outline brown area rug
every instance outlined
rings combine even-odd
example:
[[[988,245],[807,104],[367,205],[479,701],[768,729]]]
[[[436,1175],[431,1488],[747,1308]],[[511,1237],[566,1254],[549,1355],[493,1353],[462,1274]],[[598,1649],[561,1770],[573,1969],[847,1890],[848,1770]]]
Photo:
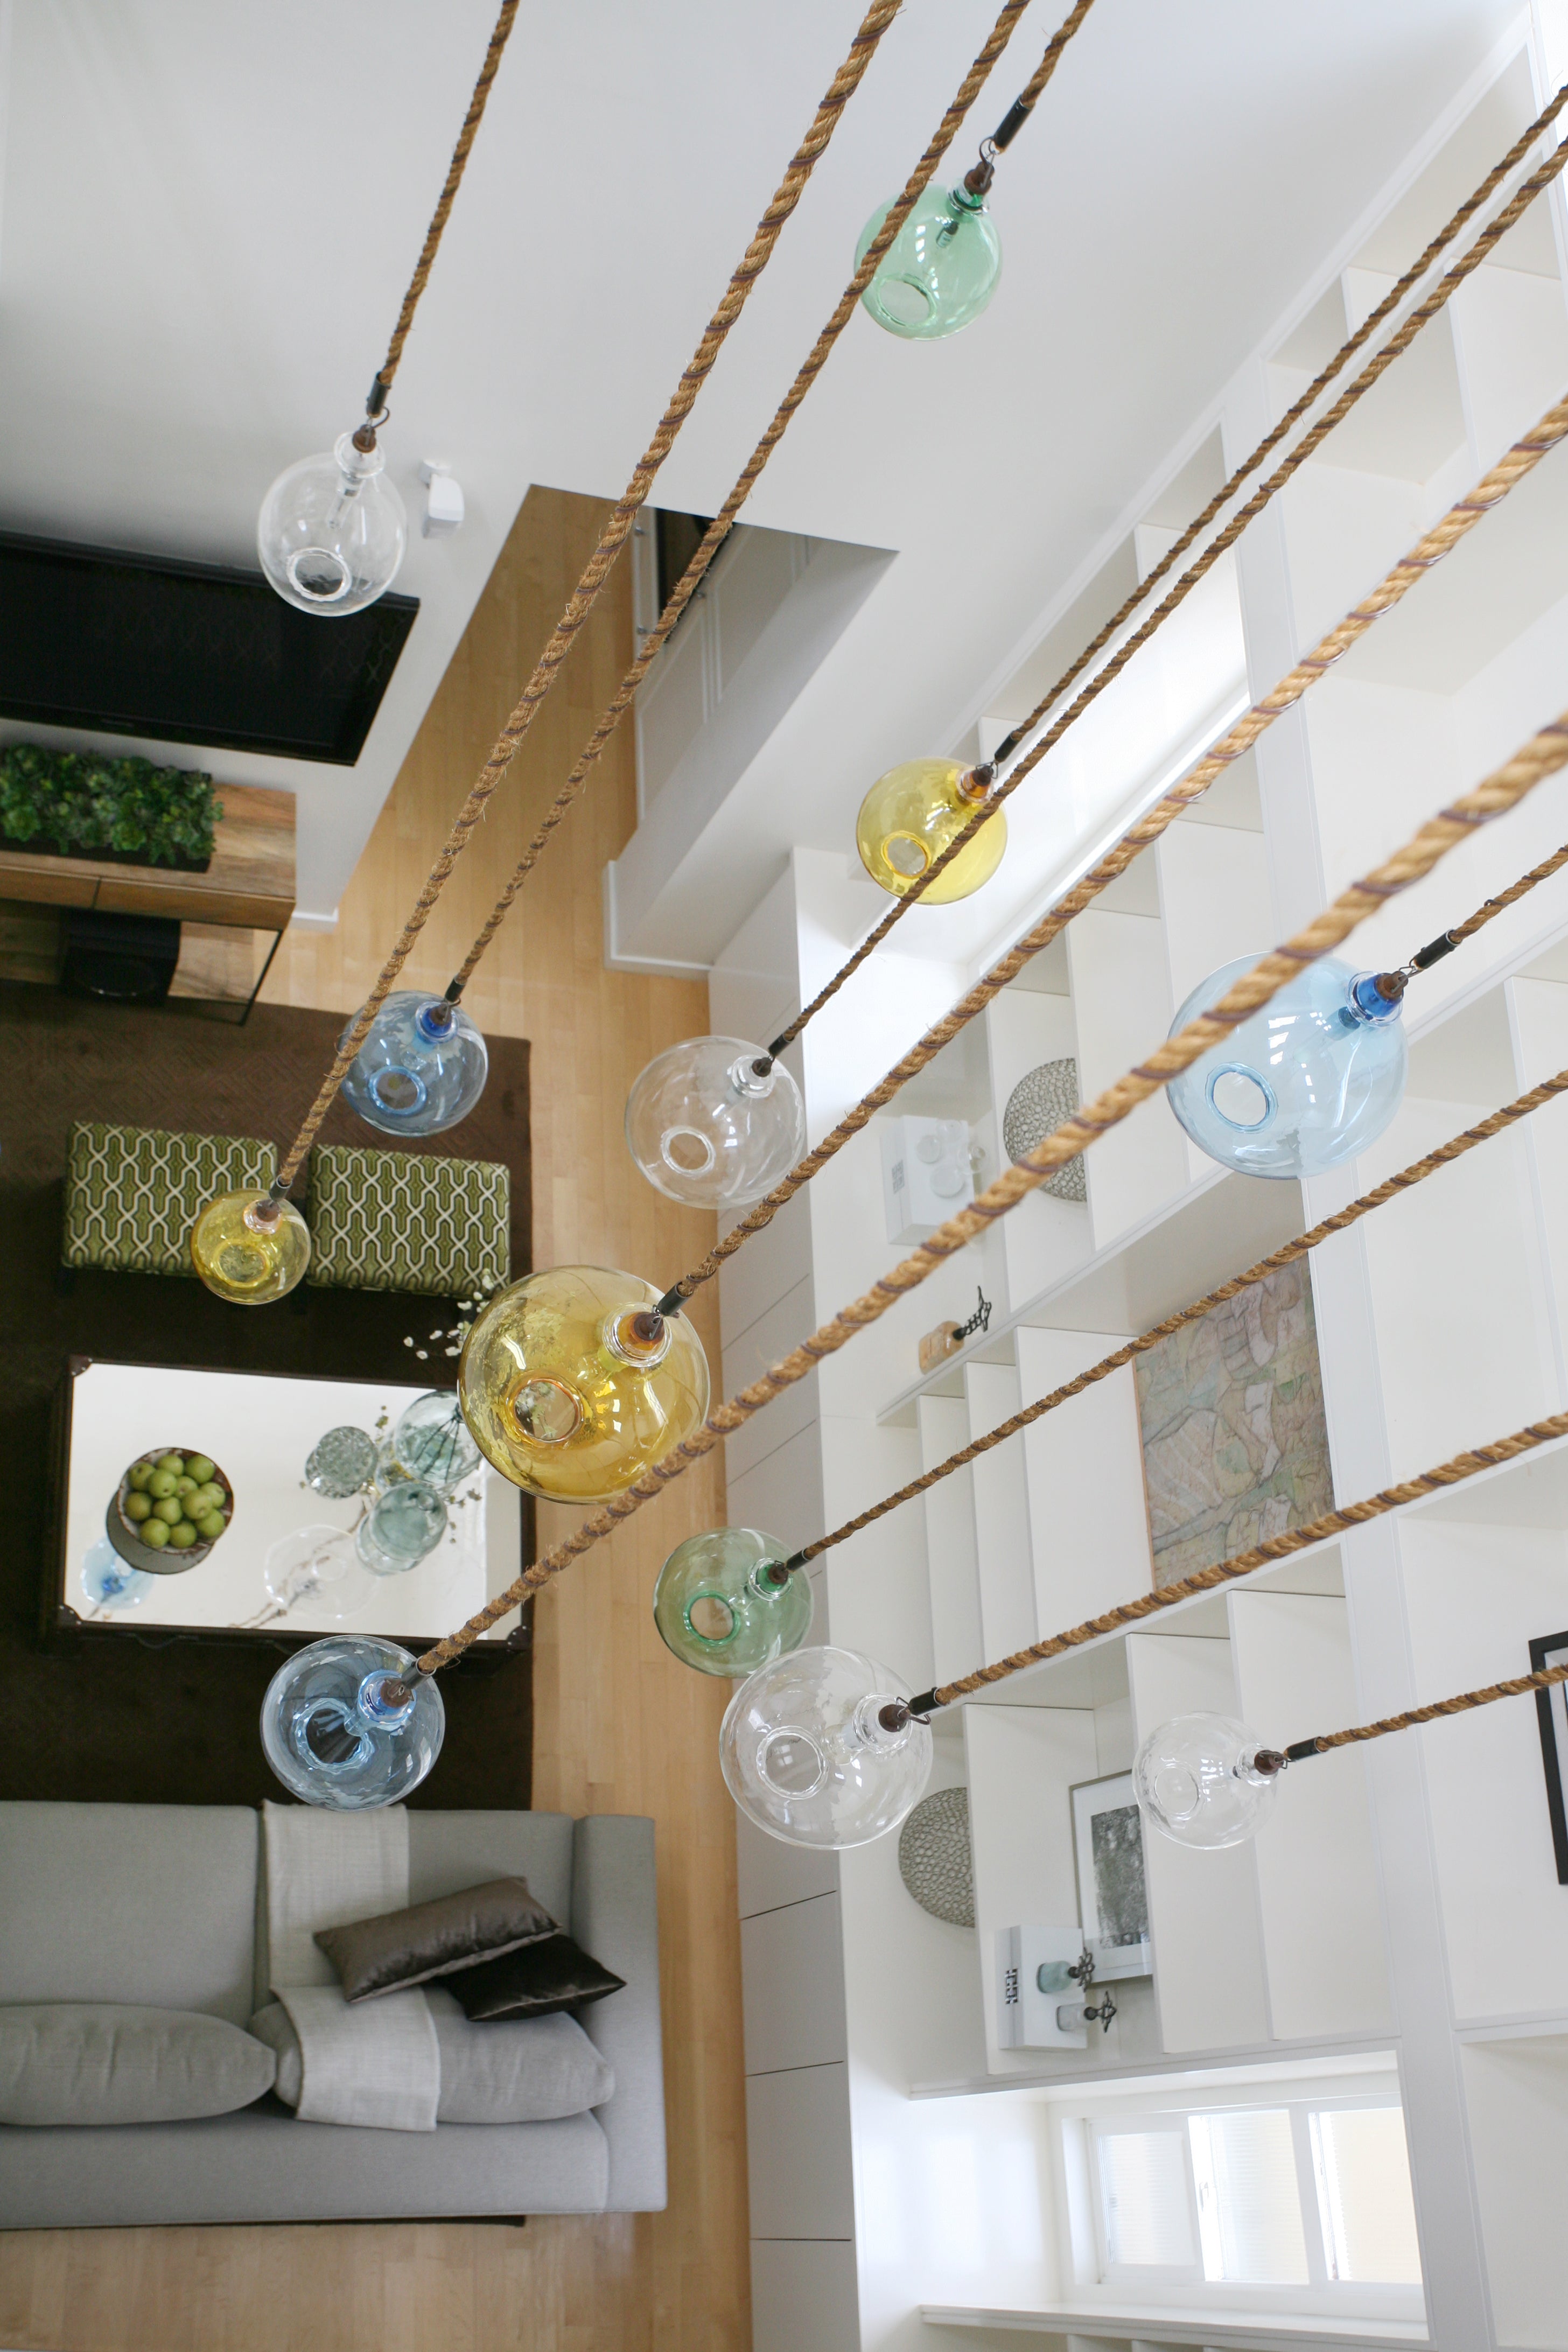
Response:
[[[0,982],[0,1797],[249,1803],[280,1793],[262,1758],[258,1727],[262,1695],[289,1642],[250,1643],[129,1633],[89,1639],[40,1635],[44,1583],[48,1572],[50,1406],[69,1356],[366,1380],[409,1380],[405,1335],[440,1320],[436,1300],[305,1287],[293,1298],[258,1309],[228,1306],[194,1280],[82,1270],[68,1297],[57,1289],[67,1130],[79,1117],[287,1140],[311,1100],[342,1024],[334,1013],[258,1004],[243,1029],[196,1004],[118,1005],[70,999],[43,987]],[[525,1651],[451,1669],[441,1678],[448,1721],[442,1758],[413,1802],[445,1808],[528,1806],[531,1784],[531,1656]],[[458,1129],[405,1149],[505,1161],[510,1170],[512,1276],[531,1266],[528,1044],[493,1039],[487,1092]],[[363,1144],[383,1142],[340,1101],[329,1112],[320,1140]],[[531,1558],[532,1513],[524,1497],[524,1551]]]

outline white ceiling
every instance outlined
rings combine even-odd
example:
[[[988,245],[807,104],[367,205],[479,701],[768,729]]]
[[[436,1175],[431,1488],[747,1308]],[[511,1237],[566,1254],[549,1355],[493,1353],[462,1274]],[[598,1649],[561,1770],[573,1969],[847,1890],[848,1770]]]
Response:
[[[987,315],[951,344],[905,346],[857,317],[752,501],[751,520],[897,550],[900,554],[781,731],[794,839],[844,844],[865,782],[896,759],[946,740],[1001,659],[1509,26],[1515,0],[1320,0],[1309,10],[1242,0],[1101,0],[1003,168],[993,202],[1007,259]],[[253,562],[254,511],[271,476],[355,420],[419,243],[494,13],[486,0],[0,0],[12,23],[0,236],[0,527],[214,560]],[[353,772],[215,753],[220,775],[290,783],[300,793],[302,908],[332,908],[530,482],[617,493],[859,16],[859,1],[525,0],[395,389],[388,457],[417,525],[420,458],[449,461],[468,493],[468,522],[456,540],[413,541],[401,582],[425,606],[365,753]],[[708,512],[718,503],[847,275],[860,223],[903,178],[994,13],[993,0],[906,0],[659,482],[658,502]],[[1033,67],[1060,5],[1037,0],[955,152],[964,163]]]

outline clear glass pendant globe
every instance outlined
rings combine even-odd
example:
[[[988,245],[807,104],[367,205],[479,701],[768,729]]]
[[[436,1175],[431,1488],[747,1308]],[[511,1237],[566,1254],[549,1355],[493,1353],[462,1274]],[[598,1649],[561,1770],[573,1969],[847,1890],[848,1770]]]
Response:
[[[488,1050],[483,1035],[461,1007],[419,991],[391,994],[377,1013],[343,1080],[342,1092],[356,1113],[371,1126],[386,1134],[425,1136],[441,1132],[460,1121],[480,1098],[488,1076]]]
[[[922,759],[903,763],[881,776],[866,795],[857,822],[857,844],[864,866],[879,887],[897,897],[904,897],[971,819],[986,794],[972,769],[953,760]],[[999,812],[984,823],[920,899],[922,905],[946,904],[970,896],[994,875],[1006,849],[1006,818]]]
[[[1201,1713],[1178,1717],[1157,1727],[1138,1750],[1133,1768],[1135,1795],[1143,1816],[1172,1841],[1193,1848],[1215,1849],[1237,1844],[1254,1835],[1272,1806],[1275,1784],[1285,1765],[1278,1751],[1268,1751],[1244,1723],[1221,1716]],[[1254,1760],[1260,1751],[1271,1761],[1272,1769],[1260,1770]]]
[[[361,610],[384,593],[397,573],[406,545],[406,518],[401,497],[384,476],[384,456],[377,446],[363,451],[354,446],[354,435],[344,433],[330,452],[316,453],[282,472],[268,489],[258,520],[258,548],[264,572],[279,595],[300,610],[333,617]]]
[[[931,184],[923,192],[860,299],[876,323],[890,333],[910,340],[937,340],[958,331],[984,310],[998,283],[1002,260],[1000,240],[984,200],[962,186],[947,190]],[[858,264],[883,224],[889,206],[884,204],[868,220],[856,247]]]
[[[433,1486],[419,1479],[397,1480],[377,1497],[356,1530],[355,1546],[360,1561],[374,1575],[391,1577],[405,1573],[436,1549],[447,1530],[447,1516],[445,1502]]]
[[[803,1570],[783,1570],[789,1549],[773,1538],[749,1528],[724,1528],[696,1535],[677,1547],[665,1562],[655,1585],[654,1617],[660,1636],[677,1658],[704,1673],[742,1678],[805,1642],[813,1617],[810,1583]]]
[[[288,1199],[273,1202],[269,1194],[255,1188],[219,1195],[203,1210],[191,1233],[190,1248],[195,1270],[207,1289],[234,1304],[269,1303],[291,1291],[304,1276],[310,1259],[310,1233],[298,1209]]]
[[[890,1670],[861,1654],[826,1646],[797,1649],[773,1660],[742,1683],[731,1700],[721,1729],[721,1763],[734,1801],[754,1824],[787,1843],[837,1850],[866,1843],[897,1827],[916,1803],[929,1778],[932,1754],[930,1728],[912,1719],[893,1723],[910,1693]]]
[[[440,1496],[447,1496],[479,1469],[482,1456],[464,1419],[458,1400],[454,1391],[437,1391],[417,1397],[407,1406],[395,1425],[390,1444],[383,1449],[382,1474],[425,1481]]]
[[[444,1705],[435,1680],[403,1681],[416,1663],[411,1653],[383,1638],[344,1634],[316,1641],[295,1653],[272,1678],[261,1706],[261,1735],[268,1763],[287,1790],[308,1804],[339,1811],[365,1809],[399,1802],[427,1776],[440,1750],[445,1728]]]
[[[655,1315],[661,1293],[636,1276],[595,1266],[564,1266],[530,1275],[497,1296],[472,1326],[458,1364],[458,1393],[464,1417],[482,1454],[503,1476],[533,1495],[570,1503],[605,1501],[622,1491],[700,1425],[709,1407],[709,1372],[701,1343],[685,1314]]]
[[[746,1205],[760,1199],[798,1162],[805,1147],[805,1115],[799,1087],[781,1062],[770,1060],[763,1047],[731,1037],[707,1036],[682,1041],[658,1055],[641,1071],[628,1096],[625,1122],[628,1149],[640,1171],[661,1193],[687,1204],[709,1208]]]
[[[1383,998],[1371,973],[1359,974],[1336,959],[1325,958],[1313,964],[1170,1084],[1166,1091],[1173,1113],[1200,1150],[1225,1167],[1263,1178],[1293,1178],[1316,1174],[1355,1156],[1384,1130],[1395,1113],[1405,1091],[1407,1056],[1399,1001]],[[1188,998],[1175,1015],[1172,1034],[1213,1005],[1258,959],[1244,956],[1213,972]]]

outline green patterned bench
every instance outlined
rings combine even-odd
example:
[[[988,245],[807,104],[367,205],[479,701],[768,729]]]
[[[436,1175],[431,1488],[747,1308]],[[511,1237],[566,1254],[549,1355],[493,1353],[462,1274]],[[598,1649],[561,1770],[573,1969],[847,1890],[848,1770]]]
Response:
[[[68,1269],[93,1267],[195,1277],[188,1238],[198,1213],[216,1194],[251,1184],[265,1188],[274,1172],[274,1147],[258,1139],[201,1135],[89,1121],[73,1123],[68,1135],[61,1263]]]
[[[505,1164],[426,1154],[319,1145],[311,1154],[308,1213],[312,1245],[307,1282],[322,1286],[407,1292],[457,1299],[485,1298],[510,1278],[510,1176]]]

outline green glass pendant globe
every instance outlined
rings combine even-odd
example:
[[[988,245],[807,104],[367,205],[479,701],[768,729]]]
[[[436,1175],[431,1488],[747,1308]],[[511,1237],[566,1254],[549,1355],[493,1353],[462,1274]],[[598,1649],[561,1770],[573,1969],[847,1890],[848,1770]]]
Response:
[[[749,1528],[725,1528],[700,1533],[679,1545],[661,1568],[654,1593],[655,1625],[668,1648],[681,1662],[708,1674],[742,1677],[805,1642],[812,1619],[812,1596],[805,1572],[786,1568],[787,1548],[772,1537]]]
[[[1001,242],[983,198],[962,185],[948,190],[931,184],[914,206],[861,297],[862,303],[880,328],[908,340],[939,340],[960,331],[984,310],[998,282],[1001,267]],[[884,204],[868,221],[856,248],[858,264],[879,230],[889,207]]]

